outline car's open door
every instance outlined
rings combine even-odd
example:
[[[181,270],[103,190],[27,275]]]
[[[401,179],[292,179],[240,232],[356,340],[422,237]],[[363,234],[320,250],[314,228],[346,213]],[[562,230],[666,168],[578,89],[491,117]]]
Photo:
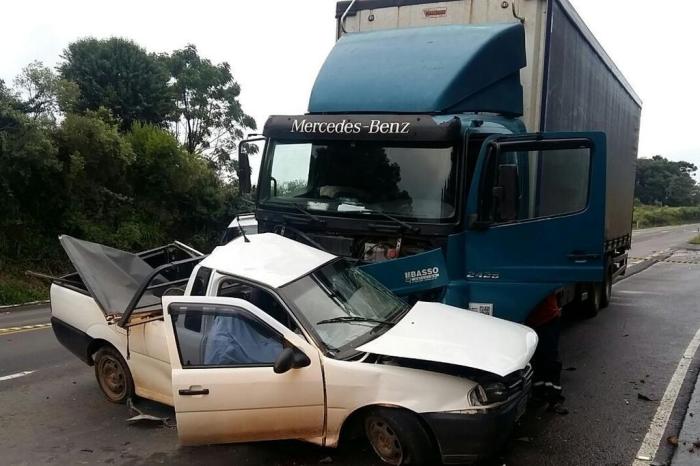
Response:
[[[325,409],[323,379],[318,350],[299,335],[291,331],[249,302],[234,298],[191,296],[163,297],[166,337],[172,369],[173,395],[179,439],[185,445],[300,438],[306,439],[317,438],[323,435]]]
[[[469,284],[469,308],[518,322],[523,321],[539,302],[559,287],[573,283],[600,282],[604,276],[604,257],[606,140],[603,133],[556,133],[492,136],[484,142],[475,170],[467,207],[468,229],[466,236],[466,278]]]

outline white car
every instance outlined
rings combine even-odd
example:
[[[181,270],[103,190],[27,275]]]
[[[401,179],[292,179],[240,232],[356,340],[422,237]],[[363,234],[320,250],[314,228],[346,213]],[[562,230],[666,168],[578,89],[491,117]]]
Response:
[[[364,432],[379,457],[388,464],[426,463],[438,458],[447,463],[469,462],[497,452],[526,406],[532,373],[529,364],[537,343],[536,333],[524,326],[437,303],[419,302],[411,307],[350,262],[278,235],[266,233],[237,239],[205,256],[179,243],[136,255],[63,236],[61,241],[78,272],[55,280],[51,290],[52,324],[58,340],[95,370],[99,386],[110,401],[121,402],[135,395],[174,406],[180,443],[189,445],[283,439],[299,439],[334,448],[342,437]]]

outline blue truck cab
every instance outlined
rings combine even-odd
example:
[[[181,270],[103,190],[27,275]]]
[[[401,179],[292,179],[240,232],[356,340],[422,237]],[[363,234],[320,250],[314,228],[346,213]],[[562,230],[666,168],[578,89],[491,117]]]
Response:
[[[522,323],[547,296],[557,292],[563,304],[576,303],[590,314],[609,302],[613,278],[625,271],[629,246],[640,101],[597,43],[582,39],[577,48],[558,53],[559,35],[591,36],[568,3],[557,0],[537,0],[539,17],[515,19],[499,23],[465,24],[462,16],[448,24],[374,28],[369,18],[401,17],[401,9],[422,7],[431,20],[430,6],[435,3],[449,17],[448,7],[465,2],[359,0],[338,3],[339,39],[320,71],[312,91],[307,115],[270,116],[263,133],[266,140],[255,197],[259,231],[274,231],[359,262],[371,275],[407,300],[436,301]],[[527,43],[529,21],[553,25],[558,27],[542,28],[544,47],[538,59]],[[522,83],[530,60],[539,60],[540,77],[524,91]],[[248,158],[241,152],[242,186],[247,186]],[[356,16],[355,31],[345,31],[347,17]],[[525,127],[534,112],[539,116],[536,129]],[[362,20],[373,27],[368,31],[361,30]]]

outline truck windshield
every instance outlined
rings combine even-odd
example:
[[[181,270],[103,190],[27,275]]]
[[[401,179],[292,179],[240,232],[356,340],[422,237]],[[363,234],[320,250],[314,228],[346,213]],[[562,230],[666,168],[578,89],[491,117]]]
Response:
[[[407,308],[407,304],[362,270],[341,259],[327,264],[311,274],[303,277],[281,288],[280,292],[287,303],[292,305],[304,317],[318,337],[330,350],[337,350],[360,338],[369,334],[381,327],[389,328]]]
[[[272,141],[268,157],[260,177],[260,204],[269,207],[274,204],[296,203],[309,210],[326,211],[336,213],[383,213],[412,220],[435,221],[447,221],[455,217],[457,193],[457,149],[448,145],[416,145],[406,146],[367,142],[336,141],[323,143],[311,142],[288,142]]]

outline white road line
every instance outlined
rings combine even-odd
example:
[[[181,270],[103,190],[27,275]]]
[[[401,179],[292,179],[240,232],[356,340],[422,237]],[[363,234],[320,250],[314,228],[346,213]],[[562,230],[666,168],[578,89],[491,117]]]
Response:
[[[699,328],[694,337],[690,342],[677,366],[675,371],[658,406],[657,410],[635,459],[632,465],[636,466],[649,465],[654,458],[656,454],[683,382],[691,362],[700,344],[700,330]]]
[[[12,374],[5,376],[0,377],[0,381],[4,381],[19,378],[33,373],[36,371],[24,371],[18,373]]]

